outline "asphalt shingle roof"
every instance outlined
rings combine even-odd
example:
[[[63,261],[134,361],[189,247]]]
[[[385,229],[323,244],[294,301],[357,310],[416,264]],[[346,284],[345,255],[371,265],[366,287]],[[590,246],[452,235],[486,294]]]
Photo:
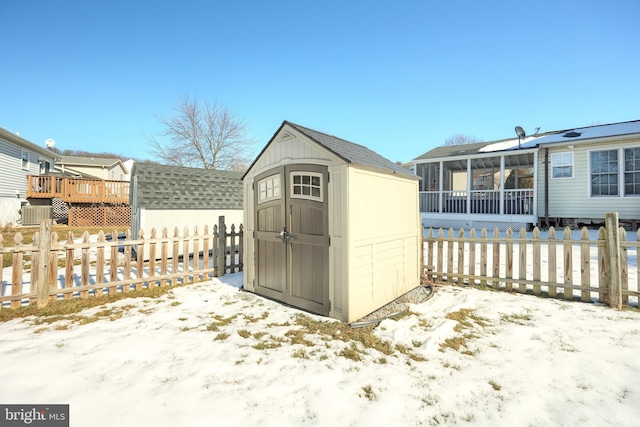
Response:
[[[60,164],[79,165],[85,165],[104,166],[109,167],[121,161],[117,158],[98,157],[84,156],[60,156],[56,162]]]
[[[134,166],[132,174],[132,183],[135,175],[137,189],[132,186],[131,191],[138,191],[138,206],[142,208],[155,209],[242,209],[243,196],[242,177],[243,172],[235,172],[141,163],[137,162]]]
[[[409,170],[387,159],[364,146],[324,133],[293,123],[288,121],[284,121],[269,142],[258,156],[260,157],[284,126],[288,125],[300,132],[319,145],[323,147],[348,163],[371,169],[388,174],[395,174],[414,179],[421,179]],[[255,163],[255,159],[254,162],[245,173],[245,176]]]
[[[285,121],[285,123],[296,129],[314,141],[348,162],[352,164],[374,169],[385,173],[402,175],[418,179],[411,171],[389,160],[364,146],[351,142],[335,136],[316,131],[294,123]]]
[[[492,142],[480,142],[478,143],[463,144],[461,145],[439,146],[429,151],[414,159],[415,160],[421,160],[435,158],[455,156],[464,155],[468,155],[478,153],[485,147]]]

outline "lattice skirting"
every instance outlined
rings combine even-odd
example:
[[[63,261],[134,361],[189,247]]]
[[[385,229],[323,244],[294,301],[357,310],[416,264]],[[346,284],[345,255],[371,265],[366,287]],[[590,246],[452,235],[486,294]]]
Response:
[[[97,207],[93,206],[89,207],[75,206],[69,209],[69,216],[68,225],[78,227],[131,227],[131,206],[101,206]]]
[[[51,202],[53,209],[53,218],[55,219],[68,218],[69,212],[67,204],[63,202],[60,198],[53,198]]]

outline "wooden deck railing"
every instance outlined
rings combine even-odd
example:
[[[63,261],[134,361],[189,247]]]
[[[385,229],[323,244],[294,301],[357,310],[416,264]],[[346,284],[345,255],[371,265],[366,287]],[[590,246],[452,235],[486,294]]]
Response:
[[[129,187],[130,183],[127,181],[114,181],[108,180],[71,178],[52,176],[39,176],[29,175],[28,182],[27,198],[60,198],[63,202],[76,203],[94,203],[129,204]]]

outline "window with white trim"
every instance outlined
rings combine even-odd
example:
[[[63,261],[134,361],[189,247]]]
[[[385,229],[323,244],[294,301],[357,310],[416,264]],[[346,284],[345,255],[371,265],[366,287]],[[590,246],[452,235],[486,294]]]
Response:
[[[591,192],[591,197],[608,196],[619,196],[619,172],[618,149],[610,150],[594,151],[590,152],[590,164],[591,168],[590,172]]]
[[[280,186],[280,175],[276,174],[262,179],[258,182],[258,204],[266,202],[271,200],[275,200],[279,199],[281,195]]]
[[[634,148],[628,148],[624,149],[624,196],[640,196],[640,147],[636,147]]]
[[[50,170],[50,164],[48,161],[41,159],[39,161],[39,174],[42,175],[48,174]]]
[[[290,178],[291,186],[291,197],[296,198],[301,198],[318,201],[322,202],[323,198],[322,189],[322,174],[310,172],[291,172]]]
[[[551,160],[552,178],[573,178],[573,171],[574,163],[573,152],[563,152],[559,153],[552,153]]]

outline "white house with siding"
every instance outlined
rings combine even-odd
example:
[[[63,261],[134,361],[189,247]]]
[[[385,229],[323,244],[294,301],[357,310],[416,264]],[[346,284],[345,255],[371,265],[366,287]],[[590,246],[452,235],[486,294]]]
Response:
[[[0,128],[0,225],[15,224],[20,221],[20,212],[22,207],[28,203],[26,197],[28,181],[27,176],[45,174],[54,168],[55,153],[43,147],[39,146],[4,128]]]
[[[454,146],[437,147],[414,159],[415,173],[422,178],[420,193],[420,209],[423,226],[436,228],[518,228],[524,226],[573,226],[603,223],[605,212],[618,211],[620,222],[635,231],[640,223],[640,120],[632,121],[553,131],[524,138]]]
[[[537,171],[537,200],[538,222],[543,225],[552,224],[558,225],[603,224],[605,212],[618,212],[619,220],[633,230],[637,230],[640,223],[640,120],[585,127],[566,130],[542,137],[532,142],[523,144],[523,149],[536,148],[538,152]]]

